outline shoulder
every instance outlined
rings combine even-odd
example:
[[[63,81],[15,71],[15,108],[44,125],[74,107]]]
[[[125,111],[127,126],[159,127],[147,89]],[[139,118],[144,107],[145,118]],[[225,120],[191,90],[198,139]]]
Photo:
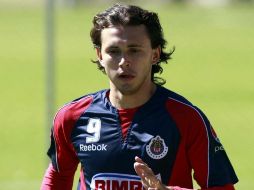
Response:
[[[62,128],[73,128],[76,122],[80,117],[89,107],[93,102],[102,92],[103,91],[100,91],[95,93],[86,95],[76,99],[66,104],[58,110],[56,114],[53,123],[54,121],[54,126],[55,130]]]
[[[205,114],[199,108],[184,97],[174,92],[167,89],[165,89],[165,94],[167,94],[166,104],[166,108],[170,114],[179,125],[179,127],[182,127],[187,128],[190,130],[200,130],[205,132],[205,134],[210,127],[210,123]]]
[[[179,112],[179,111],[183,113],[183,112],[190,111],[195,111],[195,106],[187,99],[181,95],[175,92],[170,90],[163,87],[160,88],[161,94],[165,97],[166,103],[167,108],[175,112]]]
[[[175,92],[165,88],[162,88],[164,92],[163,93],[166,98],[166,105],[168,109],[173,111],[175,112],[179,112],[182,114],[191,114],[202,117],[204,115],[202,111],[195,105],[186,98],[183,96]]]
[[[54,121],[59,120],[63,121],[64,120],[74,120],[78,118],[81,113],[87,109],[93,100],[93,96],[88,95],[83,97],[82,97],[66,104],[57,111]]]

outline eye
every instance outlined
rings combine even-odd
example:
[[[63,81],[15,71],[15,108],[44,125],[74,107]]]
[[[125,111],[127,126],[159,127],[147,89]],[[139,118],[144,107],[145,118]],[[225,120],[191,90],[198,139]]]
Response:
[[[137,53],[141,51],[139,48],[130,48],[129,52],[130,51],[132,53]]]
[[[109,54],[114,54],[112,55],[117,54],[121,53],[120,49],[116,48],[112,48],[107,51]]]

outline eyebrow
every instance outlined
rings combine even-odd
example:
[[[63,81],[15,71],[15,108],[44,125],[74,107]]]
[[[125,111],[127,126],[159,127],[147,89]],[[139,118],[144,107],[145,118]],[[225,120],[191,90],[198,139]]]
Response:
[[[137,44],[131,44],[127,46],[130,47],[139,47],[140,48],[144,46]]]
[[[107,46],[107,50],[109,47],[111,49],[115,49],[120,47],[113,45],[108,47]]]
[[[134,48],[132,47],[137,48],[135,47],[140,48],[144,47],[141,45],[135,44],[131,44],[126,47],[130,48]],[[119,48],[119,46],[113,45],[108,47],[109,48],[114,48],[112,49],[116,48]]]

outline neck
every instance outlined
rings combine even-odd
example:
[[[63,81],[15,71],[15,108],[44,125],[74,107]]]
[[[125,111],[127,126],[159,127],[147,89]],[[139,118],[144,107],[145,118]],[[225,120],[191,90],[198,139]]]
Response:
[[[151,97],[154,93],[156,89],[156,85],[152,83],[148,87],[133,93],[128,94],[124,94],[122,93],[117,89],[113,86],[114,87],[110,87],[110,92],[109,97],[111,104],[115,107],[119,109],[125,109],[138,107],[146,103]]]

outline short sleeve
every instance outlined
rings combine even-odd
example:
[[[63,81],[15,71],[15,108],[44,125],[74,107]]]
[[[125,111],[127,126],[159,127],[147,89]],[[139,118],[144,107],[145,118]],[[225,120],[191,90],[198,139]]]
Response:
[[[198,184],[203,188],[218,186],[222,186],[228,184],[235,184],[238,180],[234,170],[224,148],[216,134],[209,121],[202,111],[195,107],[193,107],[194,111],[192,117],[192,121],[190,121],[190,129],[188,135],[188,154],[190,161],[190,163],[194,170],[194,177]]]

